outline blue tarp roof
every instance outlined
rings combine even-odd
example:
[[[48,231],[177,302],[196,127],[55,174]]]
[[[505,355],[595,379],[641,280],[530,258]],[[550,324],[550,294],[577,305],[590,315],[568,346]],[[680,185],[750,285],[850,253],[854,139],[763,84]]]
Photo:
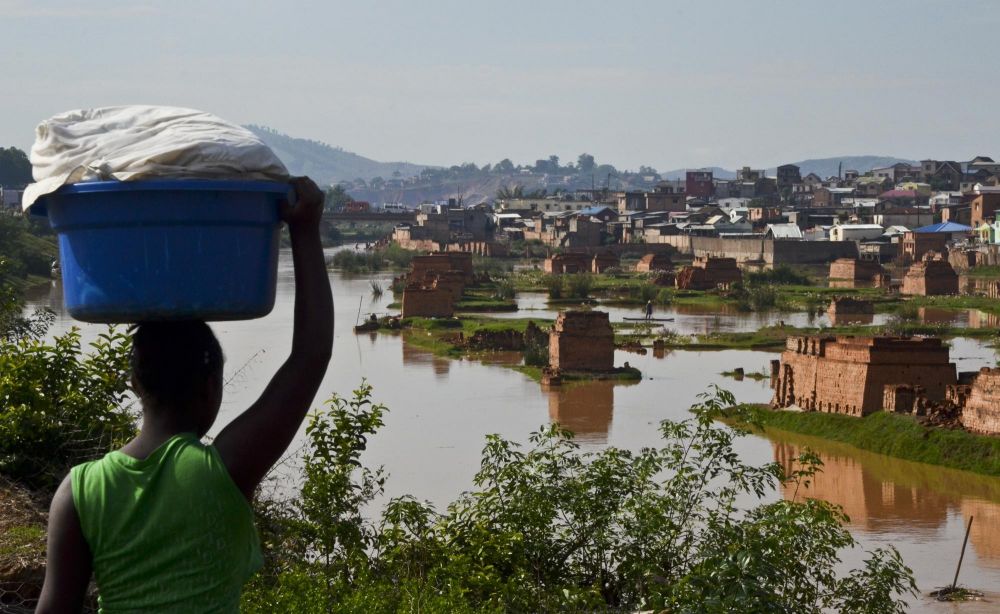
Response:
[[[967,232],[972,230],[972,227],[948,221],[915,229],[914,232],[923,233],[948,233]]]

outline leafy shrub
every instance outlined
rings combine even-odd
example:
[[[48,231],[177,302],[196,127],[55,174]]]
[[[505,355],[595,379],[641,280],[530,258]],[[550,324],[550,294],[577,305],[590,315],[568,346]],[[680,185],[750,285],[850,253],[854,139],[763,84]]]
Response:
[[[768,284],[773,285],[813,285],[809,277],[795,272],[792,268],[787,265],[780,265],[771,270],[755,272],[751,272],[747,274],[747,284],[754,286],[764,285]]]
[[[577,273],[573,274],[565,275],[565,295],[570,298],[579,299],[583,299],[588,298],[593,284],[593,277],[588,273]]]
[[[742,311],[765,311],[777,307],[778,299],[777,291],[772,286],[748,286],[742,283],[737,282],[732,285],[729,291],[730,296],[736,300],[738,309]]]
[[[496,279],[491,297],[497,300],[513,300],[516,295],[516,287],[514,281],[508,277]]]
[[[560,299],[563,295],[563,281],[560,275],[545,275],[542,280],[550,299]]]
[[[0,388],[4,400],[0,407],[0,472],[34,489],[53,490],[70,466],[102,455],[111,449],[122,445],[135,434],[135,418],[126,405],[129,337],[112,327],[92,344],[88,354],[82,351],[79,333],[75,329],[47,343],[32,335],[0,340]]]
[[[377,272],[389,268],[401,269],[409,266],[416,252],[404,249],[395,244],[391,244],[386,248],[361,252],[349,249],[338,251],[333,257],[331,261],[332,266],[348,273]]]
[[[513,268],[512,264],[496,258],[476,256],[473,261],[473,266],[474,272],[478,275],[487,275],[491,278],[501,277],[509,274]]]
[[[524,364],[528,366],[544,367],[549,365],[549,347],[547,342],[542,342],[539,340],[527,339],[523,352],[524,356]]]
[[[840,576],[838,553],[857,545],[844,525],[847,519],[839,507],[814,499],[757,503],[784,481],[803,491],[821,462],[810,452],[799,457],[800,469],[786,473],[778,462],[756,467],[743,464],[733,445],[743,430],[716,426],[714,418],[736,402],[730,394],[718,389],[693,408],[693,418],[660,423],[661,446],[634,452],[613,448],[583,453],[567,431],[554,424],[531,435],[527,448],[496,435],[488,435],[474,487],[441,512],[409,496],[389,500],[378,519],[368,520],[363,511],[384,492],[385,473],[362,467],[359,456],[381,423],[385,408],[370,401],[371,388],[364,384],[349,401],[333,396],[326,411],[312,414],[301,496],[285,505],[262,505],[267,565],[243,594],[243,612],[352,612],[518,612],[663,610],[675,612],[771,611],[813,613],[828,611],[903,612],[900,595],[916,593],[912,576],[892,546],[871,551],[861,568]],[[738,408],[730,411],[745,419],[750,414]]]

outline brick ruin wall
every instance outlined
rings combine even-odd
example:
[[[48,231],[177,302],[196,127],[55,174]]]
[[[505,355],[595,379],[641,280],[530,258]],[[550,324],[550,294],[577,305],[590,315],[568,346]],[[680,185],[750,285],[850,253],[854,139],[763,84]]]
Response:
[[[413,317],[451,317],[454,313],[454,301],[451,292],[444,288],[426,287],[416,283],[406,285],[403,293],[401,314],[402,318]]]
[[[569,253],[567,254],[558,254],[550,257],[545,260],[543,267],[544,272],[551,274],[559,274],[585,272],[589,271],[591,267],[591,257],[586,254]]]
[[[738,267],[735,259],[731,258],[697,257],[692,265],[684,267],[676,276],[676,284],[678,288],[692,290],[708,290],[720,286],[725,286],[735,282],[742,281],[742,272]]]
[[[616,254],[609,252],[602,252],[595,255],[592,261],[591,271],[594,273],[602,273],[612,267],[620,267],[620,259]]]
[[[923,260],[913,264],[908,270],[902,281],[901,293],[905,295],[929,296],[936,295],[949,295],[958,294],[959,289],[958,276],[948,262],[943,260]]]
[[[410,280],[423,280],[428,272],[435,272],[453,270],[462,271],[467,284],[472,281],[474,273],[471,253],[465,252],[447,252],[445,253],[436,253],[414,257],[411,263]]]
[[[849,258],[839,258],[831,263],[829,273],[830,280],[847,281],[855,281],[872,282],[877,275],[884,273],[883,267],[876,262]]]
[[[929,400],[938,401],[945,399],[946,386],[956,383],[955,365],[948,362],[948,349],[937,339],[823,337],[819,338],[789,337],[780,361],[772,361],[772,387],[774,391],[772,406],[782,408],[794,405],[807,410],[862,416],[881,410],[885,399],[885,386],[895,384],[906,384],[923,387]]]
[[[874,314],[874,304],[870,301],[854,299],[849,297],[837,297],[832,300],[827,311],[828,315],[832,318],[839,315],[863,315]]]
[[[647,254],[640,259],[636,266],[636,272],[667,271],[672,270],[673,264],[668,254]]]
[[[960,420],[963,427],[972,432],[982,434],[995,435],[1000,434],[1000,369],[992,369],[984,368],[980,372],[971,386],[965,403],[962,408]]]
[[[447,291],[451,296],[453,301],[457,301],[461,299],[465,286],[465,274],[459,270],[453,269],[428,273],[424,285],[430,285],[435,288]]]
[[[566,311],[560,313],[550,333],[549,342],[549,365],[552,369],[572,371],[611,371],[614,367],[614,337],[607,313],[598,311]]]

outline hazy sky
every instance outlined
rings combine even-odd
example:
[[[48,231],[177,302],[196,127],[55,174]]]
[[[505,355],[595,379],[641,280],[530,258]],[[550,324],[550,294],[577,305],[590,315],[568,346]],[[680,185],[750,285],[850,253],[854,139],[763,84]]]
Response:
[[[37,121],[67,109],[130,103],[166,104],[199,108],[239,123],[260,123],[294,136],[316,139],[379,160],[448,165],[470,160],[480,164],[508,157],[521,164],[556,153],[566,162],[585,151],[625,169],[648,164],[661,170],[708,165],[762,167],[812,157],[871,154],[966,160],[977,154],[1000,155],[1000,81],[995,74],[1000,47],[1000,1],[851,1],[737,2],[461,0],[318,2],[61,0],[0,0],[0,145],[30,146]]]

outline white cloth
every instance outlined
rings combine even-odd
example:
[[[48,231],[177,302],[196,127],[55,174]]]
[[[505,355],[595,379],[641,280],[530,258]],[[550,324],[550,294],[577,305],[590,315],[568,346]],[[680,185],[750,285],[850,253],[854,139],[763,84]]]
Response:
[[[36,139],[30,155],[35,183],[26,187],[21,204],[25,212],[39,197],[56,190],[64,184],[104,180],[196,179],[257,180],[286,181],[290,174],[271,149],[248,130],[201,111],[171,107],[137,105],[68,111],[42,122],[36,129]]]

